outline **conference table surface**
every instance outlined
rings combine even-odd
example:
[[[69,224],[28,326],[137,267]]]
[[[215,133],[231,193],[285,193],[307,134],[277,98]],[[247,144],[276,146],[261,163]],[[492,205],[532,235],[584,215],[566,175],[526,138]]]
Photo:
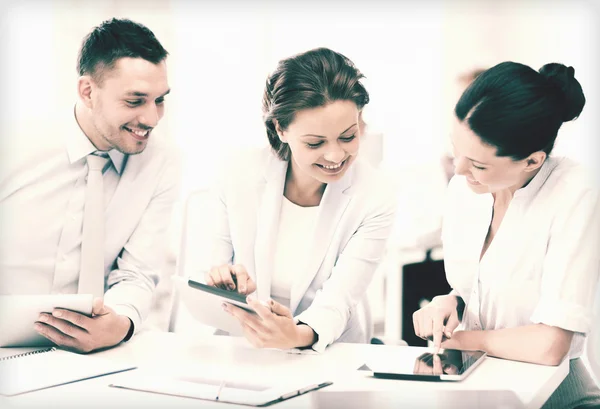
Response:
[[[302,354],[272,349],[256,349],[243,338],[216,335],[190,336],[175,333],[143,330],[128,342],[111,349],[94,353],[93,355],[138,366],[135,370],[123,372],[0,399],[1,407],[118,407],[249,407],[224,403],[117,388],[108,386],[129,377],[147,373],[173,374],[180,370],[191,371],[218,379],[239,380],[252,379],[267,383],[295,376],[314,377],[334,382],[330,386],[272,405],[276,408],[354,408],[417,407],[464,408],[478,407],[515,408],[540,408],[568,373],[568,360],[557,366],[544,366],[487,357],[465,380],[458,382],[435,382],[377,379],[367,370],[358,370],[364,363],[406,359],[405,347],[397,346],[339,343],[329,346],[323,354]]]

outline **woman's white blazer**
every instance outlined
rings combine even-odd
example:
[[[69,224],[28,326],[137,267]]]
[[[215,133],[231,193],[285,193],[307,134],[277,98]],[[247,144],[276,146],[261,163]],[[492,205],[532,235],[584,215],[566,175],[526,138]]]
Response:
[[[311,251],[305,261],[304,274],[294,278],[290,296],[290,308],[296,320],[308,324],[318,335],[318,340],[313,349],[320,351],[333,342],[369,342],[372,331],[366,296],[366,290],[384,254],[396,211],[396,195],[384,176],[368,164],[357,159],[339,181],[327,185],[320,203]],[[285,178],[288,162],[282,161],[269,149],[246,152],[227,161],[224,174],[218,176],[219,182],[214,190],[211,220],[213,224],[210,255],[203,264],[204,269],[223,264],[242,264],[256,283],[258,299],[267,300],[270,296],[271,282]]]

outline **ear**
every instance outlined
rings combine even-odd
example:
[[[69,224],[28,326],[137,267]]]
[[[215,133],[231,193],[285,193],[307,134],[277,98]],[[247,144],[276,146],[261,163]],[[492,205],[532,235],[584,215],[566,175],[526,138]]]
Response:
[[[275,129],[281,142],[283,143],[287,143],[287,138],[285,137],[285,133],[283,129],[281,127],[279,123],[276,119],[273,119],[273,123],[275,127]]]
[[[524,160],[526,165],[525,172],[531,172],[541,167],[545,161],[547,156],[545,152],[541,151],[533,152],[529,157]]]
[[[78,95],[79,97],[87,108],[92,108],[93,104],[92,95],[95,90],[96,86],[92,78],[88,75],[84,75],[79,78],[77,86]]]

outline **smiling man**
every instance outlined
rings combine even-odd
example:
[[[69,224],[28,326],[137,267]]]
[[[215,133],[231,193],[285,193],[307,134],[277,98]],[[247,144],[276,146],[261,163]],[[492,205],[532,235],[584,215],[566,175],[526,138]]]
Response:
[[[178,196],[178,161],[174,149],[153,131],[163,116],[166,96],[169,92],[166,65],[167,52],[149,29],[137,23],[123,19],[112,19],[93,29],[84,40],[79,54],[77,91],[78,100],[65,125],[49,129],[30,125],[28,138],[18,138],[4,172],[0,177],[0,294],[61,294],[78,293],[95,295],[92,317],[62,310],[43,313],[31,325],[42,335],[58,345],[75,351],[86,352],[113,346],[130,338],[141,325],[150,308],[153,293],[165,261],[165,238],[174,201]]]

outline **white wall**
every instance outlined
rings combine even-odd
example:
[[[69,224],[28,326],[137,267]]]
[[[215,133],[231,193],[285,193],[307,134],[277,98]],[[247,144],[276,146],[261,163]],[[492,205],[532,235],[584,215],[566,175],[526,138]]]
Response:
[[[1,86],[4,90],[3,117],[20,122],[62,115],[75,99],[76,58],[81,39],[93,26],[112,16],[132,18],[149,26],[170,52],[169,65],[172,94],[168,98],[166,115],[160,127],[186,150],[185,191],[206,185],[206,177],[219,154],[238,146],[257,146],[266,143],[260,108],[264,80],[280,59],[314,47],[327,46],[346,54],[364,73],[372,101],[366,109],[366,117],[372,127],[384,135],[384,161],[393,168],[426,164],[436,165],[449,131],[448,124],[456,94],[454,88],[457,74],[475,66],[489,66],[508,59],[539,67],[549,61],[559,61],[574,66],[589,100],[580,119],[564,127],[557,149],[592,164],[598,145],[598,98],[600,80],[596,74],[600,36],[595,24],[599,15],[591,0],[506,2],[468,1],[391,2],[382,0],[366,2],[325,1],[195,1],[183,0],[123,1],[29,0],[2,3],[3,15],[1,22],[3,62]]]
[[[459,72],[474,66],[491,66],[499,62],[509,60],[523,63],[537,69],[547,63],[558,62],[575,67],[576,78],[580,81],[587,98],[587,103],[580,118],[563,126],[558,138],[555,153],[568,155],[595,167],[596,171],[600,170],[595,155],[600,145],[599,141],[600,119],[595,113],[600,111],[599,93],[600,89],[600,78],[597,73],[600,60],[600,2],[593,0],[534,0],[522,1],[510,0],[501,2],[457,0],[446,6],[444,60],[449,74]],[[447,85],[453,82],[446,80]]]
[[[433,8],[383,2],[366,3],[333,1],[284,2],[264,1],[240,2],[201,2],[173,1],[176,24],[177,63],[173,84],[178,98],[171,117],[176,123],[176,136],[183,146],[192,147],[186,186],[203,185],[202,174],[214,166],[215,153],[239,146],[257,146],[266,144],[266,135],[262,123],[260,105],[265,81],[269,72],[275,69],[278,60],[315,47],[330,47],[348,56],[367,77],[365,81],[373,101],[366,109],[366,116],[372,125],[386,134],[385,147],[395,159],[408,162],[435,155],[431,135],[438,134],[437,121],[430,121],[438,107],[432,102],[441,86],[439,72],[442,55],[440,13]],[[423,153],[418,155],[405,148],[407,144]]]

